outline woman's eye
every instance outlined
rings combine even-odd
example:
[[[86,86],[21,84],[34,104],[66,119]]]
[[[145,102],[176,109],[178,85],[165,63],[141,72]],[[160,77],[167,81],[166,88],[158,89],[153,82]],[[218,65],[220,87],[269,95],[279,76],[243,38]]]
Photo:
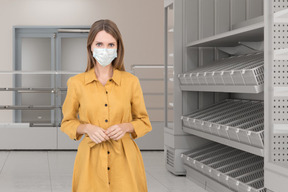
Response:
[[[109,44],[109,47],[114,47],[116,45],[112,44]]]
[[[103,44],[101,43],[97,43],[96,46],[99,47]]]

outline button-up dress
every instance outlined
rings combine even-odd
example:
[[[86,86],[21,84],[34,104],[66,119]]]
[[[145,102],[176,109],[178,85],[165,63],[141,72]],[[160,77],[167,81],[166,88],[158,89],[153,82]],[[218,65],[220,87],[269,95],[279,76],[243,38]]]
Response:
[[[87,134],[84,134],[84,138],[79,144],[77,153],[75,158],[72,183],[72,192],[147,192],[147,187],[145,171],[141,153],[134,139],[141,137],[153,129],[145,106],[143,94],[139,80],[136,76],[128,72],[113,68],[113,77],[103,86],[97,78],[93,68],[88,71],[69,78],[67,82],[67,94],[62,107],[63,118],[61,124],[61,130],[74,140],[80,140],[83,135],[76,133],[77,127],[81,124],[92,124],[106,129],[115,124],[130,123],[134,126],[134,133],[127,133],[120,139],[116,141],[112,139],[97,144],[91,140]]]

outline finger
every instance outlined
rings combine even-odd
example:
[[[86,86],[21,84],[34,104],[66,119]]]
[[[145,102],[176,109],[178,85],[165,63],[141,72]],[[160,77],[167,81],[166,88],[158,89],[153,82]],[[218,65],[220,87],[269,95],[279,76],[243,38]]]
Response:
[[[116,137],[114,136],[120,131],[117,130],[115,130],[108,135],[110,138]]]
[[[112,130],[112,128],[110,127],[106,130],[104,130],[105,134],[108,135]]]
[[[122,134],[121,134],[114,139],[117,140],[118,140],[122,138],[125,134],[123,131]]]
[[[92,140],[96,143],[99,144],[97,143],[101,143],[101,141],[95,136]]]
[[[115,128],[115,126],[113,126],[109,127],[107,130],[103,130],[105,131],[105,135],[106,133],[107,135],[111,133]]]
[[[102,142],[104,139],[100,134],[99,132],[95,132],[93,135],[93,136],[98,142]]]
[[[109,140],[110,139],[107,133],[106,134],[107,130],[103,129],[102,128],[103,132],[104,136],[105,135],[106,140]]]
[[[120,131],[118,132],[110,138],[113,138],[111,139],[117,140],[115,139],[123,134],[123,133],[124,132]]]
[[[107,134],[110,138],[112,136],[119,132],[119,129],[117,127],[113,127],[111,130],[111,132]]]
[[[98,133],[98,138],[99,138],[101,142],[106,140],[104,135],[106,134],[102,133],[104,134],[103,136],[101,132]]]
[[[103,131],[99,133],[104,140],[109,140],[109,138],[105,133],[104,131],[106,130],[103,130]]]

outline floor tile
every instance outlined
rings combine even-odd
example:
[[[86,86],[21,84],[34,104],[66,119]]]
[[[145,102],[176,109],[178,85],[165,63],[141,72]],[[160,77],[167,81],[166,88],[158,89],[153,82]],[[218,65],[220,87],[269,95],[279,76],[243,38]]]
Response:
[[[0,191],[11,192],[71,192],[73,168],[77,151],[2,151],[0,154],[0,167],[2,170],[0,173]],[[184,177],[186,176],[175,176],[165,168],[164,151],[143,151],[141,152],[143,159],[146,173],[148,192],[186,192],[190,191],[197,192],[206,192],[206,191]]]
[[[51,184],[49,175],[39,174],[34,174],[30,173],[29,175],[22,175],[24,174],[18,175],[11,174],[5,175],[0,174],[0,191],[7,192],[52,192]]]
[[[53,192],[70,192],[72,188],[72,173],[70,174],[65,174],[51,175],[51,183]]]
[[[160,183],[153,177],[148,173],[146,172],[147,185],[148,189],[149,192],[169,192],[169,190],[164,186]]]
[[[9,151],[0,151],[0,175],[4,166],[5,162],[7,159],[10,153]]]
[[[18,174],[18,175],[22,174],[23,175],[31,173],[36,174],[34,173],[43,174],[49,174],[48,157],[46,152],[32,151],[34,152],[26,151],[11,151],[5,163],[5,165],[2,170],[1,175],[14,175]]]
[[[164,152],[142,152],[142,155],[145,167],[146,172],[153,177],[160,183],[166,187],[169,191],[174,192],[184,192],[188,191],[203,192],[207,192],[202,188],[193,183],[184,176],[176,176],[167,170],[165,166]]]
[[[68,173],[72,174],[73,172],[74,163],[76,155],[76,152],[74,151],[49,151],[48,153],[48,157],[49,163],[50,173],[54,175],[54,174],[65,173],[67,174]]]

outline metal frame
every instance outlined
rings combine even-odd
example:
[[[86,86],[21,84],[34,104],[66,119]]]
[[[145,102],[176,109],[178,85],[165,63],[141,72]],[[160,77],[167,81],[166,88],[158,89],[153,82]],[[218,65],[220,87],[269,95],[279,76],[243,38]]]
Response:
[[[264,95],[265,105],[265,157],[265,186],[273,191],[282,192],[287,191],[288,173],[288,158],[287,154],[288,150],[287,140],[288,134],[287,128],[288,123],[287,119],[282,120],[282,114],[274,114],[273,111],[276,112],[274,106],[278,108],[278,106],[282,108],[288,104],[286,100],[288,96],[287,91],[287,85],[282,85],[274,84],[274,75],[277,79],[279,76],[287,76],[287,74],[281,72],[283,71],[277,69],[279,64],[284,65],[283,69],[287,69],[287,58],[275,58],[275,52],[287,49],[287,46],[279,42],[286,42],[288,37],[280,35],[282,31],[278,32],[279,29],[280,31],[279,24],[283,29],[288,27],[287,23],[288,19],[284,16],[280,19],[276,18],[278,14],[287,12],[288,8],[288,1],[265,1],[264,7],[265,13],[265,55],[265,85],[264,89],[266,90]],[[277,126],[286,127],[280,132],[276,131]],[[287,160],[283,162],[274,161],[274,159],[279,159]],[[282,92],[279,96],[278,90],[282,90]],[[281,47],[277,48],[278,42]],[[282,81],[287,82],[287,80],[280,79]],[[281,64],[278,60],[282,60]],[[277,120],[281,117],[281,121]],[[285,10],[281,12],[280,9]],[[277,99],[281,100],[279,103]],[[277,46],[273,43],[277,43]],[[281,102],[283,98],[284,102]],[[279,153],[282,156],[278,156]],[[287,34],[287,32],[282,34]]]
[[[75,29],[73,30],[69,29],[67,30],[60,28],[56,31],[58,32],[56,36],[56,50],[55,48],[56,55],[55,70],[58,71],[62,71],[61,55],[62,55],[61,51],[62,41],[63,38],[87,38],[88,36],[89,30],[83,30],[88,27],[86,27],[82,30],[83,29]],[[55,86],[59,91],[56,97],[56,103],[60,105],[62,105],[61,96],[63,90],[66,92],[68,90],[64,88],[65,89],[61,89],[62,76],[59,74],[60,75],[56,75]],[[56,118],[55,120],[56,124],[60,124],[62,119],[62,114],[61,110],[56,110],[55,116]],[[68,72],[69,75],[72,72]]]
[[[0,125],[3,135],[0,139],[1,143],[1,149],[72,149],[77,149],[78,145],[78,142],[71,141],[68,137],[60,133],[61,107],[61,103],[59,100],[59,96],[67,91],[67,87],[61,87],[58,75],[65,74],[72,75],[80,73],[76,71],[63,71],[58,67],[61,63],[60,55],[57,51],[61,50],[61,38],[68,37],[87,37],[90,27],[86,26],[13,26],[13,67],[12,71],[1,71],[0,74],[10,75],[14,75],[12,87],[2,87],[0,90],[5,92],[10,91],[13,93],[13,101],[12,105],[0,106],[1,110],[14,110],[12,123],[5,123]],[[27,37],[32,38],[50,38],[51,46],[51,68],[47,71],[23,71],[21,68],[21,57],[22,39]],[[32,75],[44,75],[58,76],[56,77],[51,79],[51,87],[46,88],[38,87],[22,87],[21,80],[18,76],[31,74]],[[21,123],[21,110],[51,110],[51,123],[39,123],[35,122],[25,123]],[[18,93],[26,93],[30,94],[39,93],[51,94],[51,105],[32,105],[26,106],[22,105]],[[37,143],[29,141],[35,141],[35,138],[41,139]],[[6,135],[13,135],[14,139],[12,140]],[[24,137],[26,141],[22,141]]]
[[[14,26],[13,29],[14,55],[13,62],[14,70],[17,71],[11,74],[20,74],[20,76],[23,74],[48,74],[55,75],[55,77],[51,79],[51,85],[53,90],[51,90],[51,104],[57,105],[61,105],[61,97],[59,97],[59,91],[66,91],[66,88],[61,88],[61,77],[58,76],[61,74],[61,42],[62,38],[75,38],[88,37],[89,27],[85,26],[53,26],[49,27],[19,26]],[[40,71],[30,72],[22,71],[21,66],[21,58],[22,38],[51,38],[51,71]],[[11,88],[7,88],[4,90],[17,91],[13,94],[15,99],[14,100],[16,105],[21,105],[21,97],[16,93],[40,93],[45,92],[50,93],[45,90],[41,90],[41,88],[34,88],[30,87],[28,91],[26,87],[22,90]],[[51,113],[51,123],[54,124],[58,124],[61,120],[61,111],[57,110],[56,111],[52,110]],[[16,76],[14,80],[14,87],[21,88],[21,77]],[[21,111],[14,111],[14,122],[20,122],[21,116]],[[63,73],[66,74],[70,74],[70,72]],[[76,72],[72,72],[73,75]]]
[[[260,148],[244,145],[237,143],[233,143],[233,147],[264,157],[265,165],[265,186],[267,191],[274,191],[281,192],[287,191],[288,171],[288,167],[283,164],[277,164],[272,161],[273,151],[272,144],[278,138],[271,138],[277,135],[273,131],[274,124],[273,121],[273,102],[272,102],[275,91],[272,85],[273,81],[273,61],[274,57],[272,47],[273,47],[272,40],[273,15],[272,11],[273,5],[272,1],[259,1],[246,0],[245,2],[234,0],[229,0],[213,2],[185,0],[186,1],[174,1],[175,20],[174,35],[175,42],[174,47],[175,75],[181,74],[191,70],[199,66],[205,66],[209,60],[218,60],[216,59],[228,56],[209,48],[223,44],[225,46],[234,46],[237,41],[243,34],[247,34],[247,39],[260,35],[259,40],[263,40],[263,34],[265,35],[264,64],[265,72],[264,97],[265,113],[264,122],[265,128],[264,151]],[[198,91],[209,91],[209,87],[205,90],[180,86],[179,78],[175,78],[174,83],[174,129],[170,131],[165,130],[166,138],[174,138],[174,143],[167,144],[169,150],[174,152],[168,154],[176,154],[177,150],[185,148],[183,143],[177,142],[180,137],[184,141],[194,143],[190,145],[190,150],[199,147],[204,143],[210,140],[230,145],[232,140],[228,141],[202,131],[194,130],[182,126],[181,115],[190,113],[198,109],[201,109],[213,104],[218,101],[229,98],[230,95],[236,98],[239,94],[231,94],[229,90],[219,93],[213,93],[195,92]],[[203,10],[203,5],[207,6],[213,3],[219,9],[230,8],[234,8],[227,13],[234,18],[228,20],[227,27],[225,23],[219,23],[222,14],[214,16],[216,25],[221,24],[223,28],[231,31],[222,33],[214,29],[214,35],[208,38],[208,34],[200,35],[199,32],[203,32],[203,21],[207,21],[211,15]],[[264,14],[264,23],[261,17],[256,17],[257,11],[261,14],[258,4],[265,5]],[[235,7],[239,3],[244,3],[247,11],[243,17],[240,8],[238,11]],[[183,129],[193,135],[197,135],[207,139],[201,140],[197,137],[188,137],[183,133]],[[171,166],[166,168],[174,174],[179,174],[180,167],[171,168]],[[238,12],[240,17],[251,20],[241,22],[235,26]],[[202,174],[197,172],[198,176],[207,183],[211,181]],[[215,183],[210,185],[209,190],[213,191],[218,188]],[[282,9],[283,3],[288,9],[287,1],[274,1],[280,3]],[[174,155],[174,165],[179,164],[180,160]],[[187,178],[192,178],[191,171],[188,169]],[[287,62],[288,57],[285,55],[280,57]],[[244,94],[241,91],[241,99],[246,99]],[[286,54],[288,46],[284,49],[282,54]],[[288,94],[281,93],[288,100]],[[217,3],[223,4],[228,3],[227,6],[221,6]],[[220,191],[229,191],[226,187]],[[253,98],[263,99],[259,96]],[[251,98],[247,93],[247,99]],[[287,18],[284,24],[287,25]],[[281,18],[282,23],[285,20]],[[189,36],[190,33],[195,36]],[[263,33],[264,29],[265,24],[265,33]],[[206,18],[205,14],[209,14]],[[282,142],[286,142],[281,138]],[[254,14],[254,7],[256,12]],[[241,28],[235,28],[236,26]],[[217,91],[216,89],[211,91]],[[275,178],[278,178],[276,182]],[[170,146],[176,144],[175,146]]]

